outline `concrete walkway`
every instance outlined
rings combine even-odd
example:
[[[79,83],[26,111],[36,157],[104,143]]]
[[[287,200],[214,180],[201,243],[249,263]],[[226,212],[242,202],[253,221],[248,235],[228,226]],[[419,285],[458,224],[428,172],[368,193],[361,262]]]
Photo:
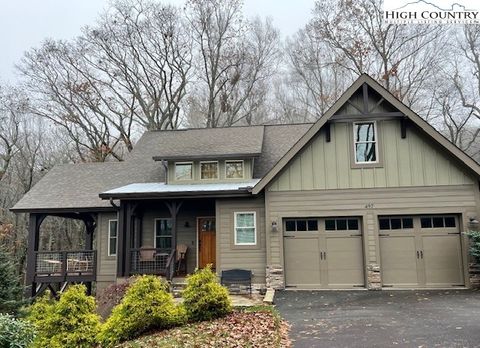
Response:
[[[448,347],[480,347],[480,292],[469,290],[457,290],[439,291],[287,291],[277,292],[275,298],[276,306],[282,316],[292,325],[290,335],[295,347]]]

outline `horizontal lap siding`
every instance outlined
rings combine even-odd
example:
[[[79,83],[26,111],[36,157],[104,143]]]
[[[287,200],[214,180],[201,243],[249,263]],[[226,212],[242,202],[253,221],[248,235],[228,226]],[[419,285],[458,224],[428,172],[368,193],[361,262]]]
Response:
[[[394,188],[376,189],[324,190],[272,192],[267,192],[266,200],[268,207],[267,221],[278,221],[279,231],[275,233],[269,232],[270,241],[269,245],[270,251],[269,264],[283,264],[283,227],[281,223],[282,219],[288,217],[331,216],[360,216],[363,221],[363,227],[365,238],[366,262],[371,263],[379,262],[378,257],[377,238],[378,240],[377,225],[378,215],[449,213],[463,214],[464,219],[463,223],[465,227],[467,216],[476,216],[478,212],[475,190],[479,190],[477,186],[472,184],[468,185]]]
[[[117,219],[117,213],[99,213],[98,215],[97,228],[95,232],[97,255],[97,283],[103,283],[97,285],[97,288],[104,288],[108,284],[114,282],[116,278],[117,260],[116,256],[108,256],[108,234],[109,220]]]
[[[256,199],[242,199],[228,200],[218,199],[216,204],[217,218],[217,266],[219,274],[224,270],[235,268],[251,270],[254,272],[254,277],[253,282],[257,284],[265,284],[265,278],[266,259],[265,224],[265,218],[264,199],[261,197]],[[234,246],[234,212],[249,212],[256,211],[257,246]]]

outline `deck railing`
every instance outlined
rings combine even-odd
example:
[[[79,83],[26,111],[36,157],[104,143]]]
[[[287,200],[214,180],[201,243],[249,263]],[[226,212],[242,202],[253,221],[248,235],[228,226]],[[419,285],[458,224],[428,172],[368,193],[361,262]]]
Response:
[[[55,279],[59,281],[74,280],[78,278],[79,281],[88,281],[95,280],[96,274],[96,250],[77,250],[75,251],[40,251],[36,252],[35,263],[35,279],[37,282],[46,281],[51,281]]]
[[[154,274],[166,276],[168,279],[174,269],[174,260],[175,250],[168,248],[169,249],[155,248],[139,248],[130,250],[130,274]]]

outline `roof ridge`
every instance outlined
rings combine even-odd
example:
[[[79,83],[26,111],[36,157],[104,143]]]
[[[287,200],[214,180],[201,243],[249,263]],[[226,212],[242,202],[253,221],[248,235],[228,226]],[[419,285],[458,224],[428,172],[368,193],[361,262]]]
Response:
[[[195,127],[189,128],[167,129],[161,129],[147,130],[143,133],[157,133],[166,132],[164,133],[171,132],[182,132],[196,130],[204,131],[209,130],[235,129],[238,128],[248,128],[267,127],[286,126],[307,125],[311,125],[316,122],[295,122],[291,123],[271,124],[265,123],[267,124],[249,125],[228,126],[216,127]]]

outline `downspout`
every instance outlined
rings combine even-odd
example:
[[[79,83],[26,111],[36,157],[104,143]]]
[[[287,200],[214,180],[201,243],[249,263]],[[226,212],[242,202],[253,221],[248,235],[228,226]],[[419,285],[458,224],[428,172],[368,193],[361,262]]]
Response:
[[[114,203],[116,202],[114,202],[112,197],[110,197],[109,201],[112,206],[113,207],[118,210],[120,208],[119,206]]]

